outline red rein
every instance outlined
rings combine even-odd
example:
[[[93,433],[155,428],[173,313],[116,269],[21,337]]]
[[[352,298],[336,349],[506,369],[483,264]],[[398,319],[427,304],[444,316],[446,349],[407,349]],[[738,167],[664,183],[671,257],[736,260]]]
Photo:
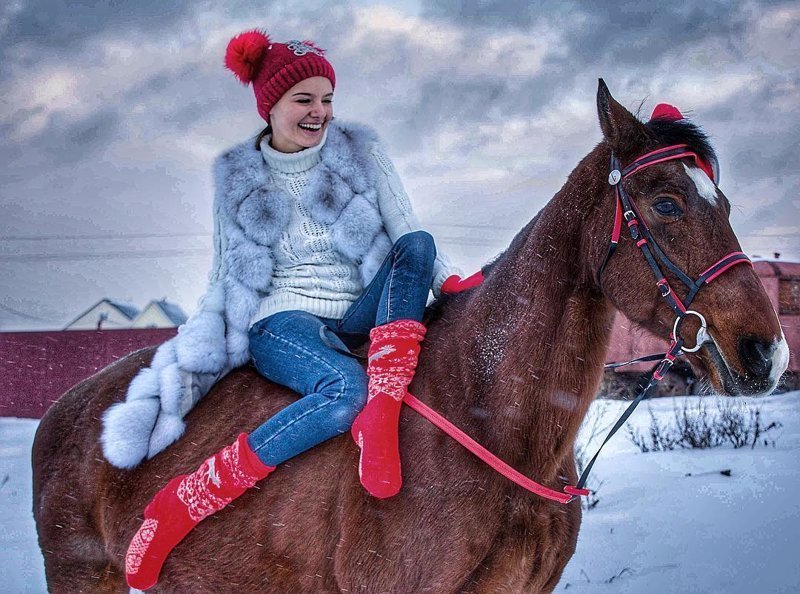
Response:
[[[577,495],[588,495],[590,491],[570,486],[564,487],[564,493],[553,490],[532,480],[513,468],[490,452],[445,418],[407,392],[403,401],[417,412],[439,428],[495,470],[525,489],[539,496],[564,504],[569,502]]]

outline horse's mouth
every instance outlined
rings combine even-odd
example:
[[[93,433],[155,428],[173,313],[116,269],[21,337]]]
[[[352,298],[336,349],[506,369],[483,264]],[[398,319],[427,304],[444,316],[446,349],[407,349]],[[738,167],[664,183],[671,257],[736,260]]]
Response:
[[[712,339],[703,343],[699,354],[708,374],[708,379],[714,392],[730,396],[742,396],[746,395],[753,396],[769,394],[775,387],[775,383],[770,376],[760,378],[749,375],[742,375],[733,370],[726,360],[724,355],[719,348],[716,342]]]

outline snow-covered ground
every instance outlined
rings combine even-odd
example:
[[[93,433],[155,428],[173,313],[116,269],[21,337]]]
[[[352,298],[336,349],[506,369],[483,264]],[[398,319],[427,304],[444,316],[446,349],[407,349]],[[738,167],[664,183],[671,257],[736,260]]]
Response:
[[[748,401],[747,405],[759,407],[763,424],[778,420],[783,427],[768,434],[775,446],[736,449],[726,446],[708,450],[681,450],[643,454],[631,443],[624,428],[606,447],[593,471],[599,505],[585,513],[577,550],[557,589],[578,593],[598,592],[705,593],[800,592],[800,566],[797,562],[796,541],[800,532],[800,461],[800,391],[786,394]],[[31,509],[30,451],[37,421],[0,418],[0,565],[4,577],[0,581],[0,593],[46,593],[42,557],[38,549]],[[659,399],[649,405],[660,420],[669,421],[676,406],[681,408],[684,398]],[[604,423],[609,424],[627,403],[600,401]],[[636,426],[646,428],[650,421],[647,403],[630,420]],[[713,398],[706,396],[710,411],[716,410]],[[719,473],[730,469],[730,477]]]

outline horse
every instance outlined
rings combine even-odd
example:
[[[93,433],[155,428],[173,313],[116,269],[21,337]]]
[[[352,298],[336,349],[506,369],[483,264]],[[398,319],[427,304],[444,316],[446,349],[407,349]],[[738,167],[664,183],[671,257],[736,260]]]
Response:
[[[601,78],[596,99],[603,140],[573,169],[563,187],[485,270],[481,286],[436,300],[427,314],[428,333],[410,392],[433,407],[514,468],[555,490],[576,480],[573,446],[601,378],[615,309],[657,335],[668,336],[675,314],[664,300],[636,241],[623,236],[612,258],[605,260],[615,224],[615,189],[608,181],[611,153],[624,164],[661,147],[683,143],[704,159],[714,153],[700,129],[685,121],[640,121],[613,98]],[[360,485],[357,472],[358,449],[349,436],[340,436],[293,459],[219,513],[202,522],[168,557],[154,592],[393,592],[477,593],[553,591],[575,548],[581,520],[580,501],[564,504],[537,497],[498,474],[405,406],[399,426],[405,486],[397,496],[384,500],[371,498]],[[129,381],[154,355],[151,347],[131,354],[69,390],[42,418],[33,445],[33,505],[48,586],[54,592],[125,592],[124,555],[148,501],[171,477],[195,469],[204,458],[290,403],[297,395],[262,378],[250,365],[226,375],[187,416],[187,431],[179,441],[133,470],[118,470],[103,459],[99,439],[102,412],[124,396]],[[770,393],[785,368],[788,350],[774,309],[751,266],[733,266],[699,291],[693,306],[707,321],[701,348],[686,355],[689,363],[717,392],[730,395]],[[730,203],[707,177],[701,181],[690,158],[661,161],[620,182],[634,199],[651,235],[678,268],[694,278],[723,255],[741,250],[729,223]],[[700,326],[690,315],[682,334],[690,338]],[[672,269],[665,276],[676,285]]]

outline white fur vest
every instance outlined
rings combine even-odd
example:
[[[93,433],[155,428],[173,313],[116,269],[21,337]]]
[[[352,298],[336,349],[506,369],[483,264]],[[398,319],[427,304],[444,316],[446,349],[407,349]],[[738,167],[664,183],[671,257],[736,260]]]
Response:
[[[249,360],[248,332],[250,320],[271,284],[273,264],[273,246],[291,217],[292,197],[275,184],[253,138],[218,156],[214,164],[215,192],[214,264],[209,279],[209,285],[195,312],[172,339],[159,346],[149,367],[141,370],[129,385],[125,401],[113,405],[104,413],[101,440],[105,457],[116,467],[135,468],[145,457],[151,458],[179,438],[184,432],[184,416],[223,376]],[[320,151],[321,161],[314,169],[307,188],[301,199],[313,218],[329,226],[335,250],[357,264],[364,287],[371,280],[391,247],[391,242],[384,228],[377,201],[375,161],[369,150],[378,141],[375,133],[365,126],[330,123],[325,144]]]

